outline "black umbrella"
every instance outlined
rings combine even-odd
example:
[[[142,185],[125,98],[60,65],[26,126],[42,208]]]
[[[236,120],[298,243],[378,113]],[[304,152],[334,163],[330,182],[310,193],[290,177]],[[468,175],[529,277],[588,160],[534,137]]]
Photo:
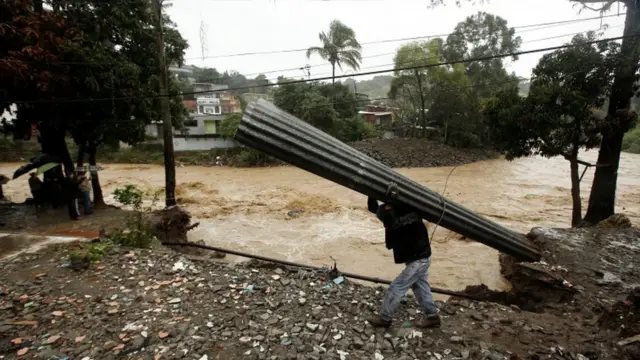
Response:
[[[25,174],[30,172],[32,170],[38,168],[36,167],[38,166],[33,163],[27,163],[16,170],[13,175],[13,179],[15,179]]]
[[[14,172],[13,179],[15,179],[31,171],[32,170],[51,162],[59,163],[62,161],[59,157],[46,154],[42,154],[31,159],[31,162],[24,165],[19,168]]]

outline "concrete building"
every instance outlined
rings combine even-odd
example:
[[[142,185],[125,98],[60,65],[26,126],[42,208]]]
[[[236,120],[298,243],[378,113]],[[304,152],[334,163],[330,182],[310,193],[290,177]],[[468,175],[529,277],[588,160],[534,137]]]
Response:
[[[363,111],[359,111],[358,114],[363,115],[367,122],[373,125],[384,127],[389,127],[393,122],[393,111],[385,106],[367,105]]]
[[[195,83],[196,80],[194,76],[194,71],[196,67],[192,65],[184,65],[180,67],[173,65],[168,68],[171,75],[177,78],[181,78],[185,79],[190,83]]]
[[[220,126],[226,114],[241,112],[240,102],[231,93],[223,90],[229,89],[227,85],[221,85],[205,83],[194,83],[195,100],[185,100],[184,103],[190,113],[190,119],[186,120],[182,131],[174,131],[174,148],[175,152],[186,151],[195,151],[210,150],[216,148],[231,148],[239,145],[232,140],[220,137]],[[162,143],[162,123],[153,123],[146,127],[146,135],[156,138],[155,142]]]

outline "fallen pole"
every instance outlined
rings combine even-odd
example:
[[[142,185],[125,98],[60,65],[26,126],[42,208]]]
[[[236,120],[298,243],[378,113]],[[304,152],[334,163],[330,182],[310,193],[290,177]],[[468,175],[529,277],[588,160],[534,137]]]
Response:
[[[260,100],[251,104],[246,110],[234,138],[241,143],[287,162],[329,180],[376,199],[383,201],[388,184],[393,182],[399,185],[398,201],[415,209],[425,220],[437,224],[471,239],[482,243],[521,260],[536,261],[541,257],[538,248],[523,235],[512,231],[453,202],[417,183],[310,125],[283,111],[267,101]]]
[[[212,246],[188,242],[184,243],[177,243],[163,242],[162,245],[167,246],[178,246],[199,248],[243,257],[294,267],[312,270],[321,271],[325,270],[326,268],[311,265],[303,264],[261,256]],[[381,284],[391,284],[390,280],[350,273],[342,272],[340,270],[340,274],[345,277],[355,279]],[[468,298],[474,300],[482,301],[482,299],[460,292],[432,287],[431,288],[431,292],[445,295]]]

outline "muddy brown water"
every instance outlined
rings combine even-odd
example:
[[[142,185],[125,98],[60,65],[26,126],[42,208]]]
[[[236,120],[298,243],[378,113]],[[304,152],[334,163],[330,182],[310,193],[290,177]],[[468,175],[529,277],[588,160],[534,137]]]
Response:
[[[393,263],[392,255],[384,246],[384,232],[378,221],[366,209],[366,200],[364,196],[299,169],[291,167],[248,169],[188,166],[177,168],[178,198],[201,225],[190,233],[191,239],[222,247],[316,265],[331,265],[333,256],[341,270],[392,279],[402,267]],[[535,226],[564,227],[569,225],[571,204],[568,162],[563,159],[526,158],[514,161],[492,160],[457,167],[447,183],[446,197],[510,228],[524,232]],[[466,285],[484,283],[495,289],[506,289],[509,285],[500,275],[496,251],[481,244],[462,240],[445,229],[438,228],[433,239],[433,261],[430,278],[433,285],[454,289],[463,289]],[[148,190],[160,190],[164,180],[163,167],[148,165],[108,164],[100,175],[108,203],[114,203],[111,194],[115,188],[131,183]],[[640,155],[623,153],[619,173],[617,211],[627,214],[635,225],[640,222]],[[437,192],[441,192],[452,167],[399,169],[401,173]],[[29,195],[26,176],[5,185],[5,194],[15,201],[22,201]],[[588,170],[582,184],[583,199],[586,203],[594,171]],[[10,175],[20,164],[0,164],[0,173]],[[597,152],[589,152],[580,156],[586,161],[595,162]],[[304,210],[298,218],[291,219],[286,213],[298,209]],[[60,223],[61,229],[69,224]]]

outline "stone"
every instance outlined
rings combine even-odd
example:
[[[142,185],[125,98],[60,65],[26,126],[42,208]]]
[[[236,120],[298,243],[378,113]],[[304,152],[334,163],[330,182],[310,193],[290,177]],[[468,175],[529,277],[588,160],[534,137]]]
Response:
[[[319,325],[317,324],[307,323],[306,326],[306,328],[310,331],[314,332],[318,329]]]
[[[365,345],[363,341],[360,338],[356,337],[357,338],[354,338],[352,345],[353,343],[354,348],[358,349],[362,349]]]
[[[451,335],[450,340],[453,343],[458,344],[463,342],[463,338],[460,336],[452,336]]]

